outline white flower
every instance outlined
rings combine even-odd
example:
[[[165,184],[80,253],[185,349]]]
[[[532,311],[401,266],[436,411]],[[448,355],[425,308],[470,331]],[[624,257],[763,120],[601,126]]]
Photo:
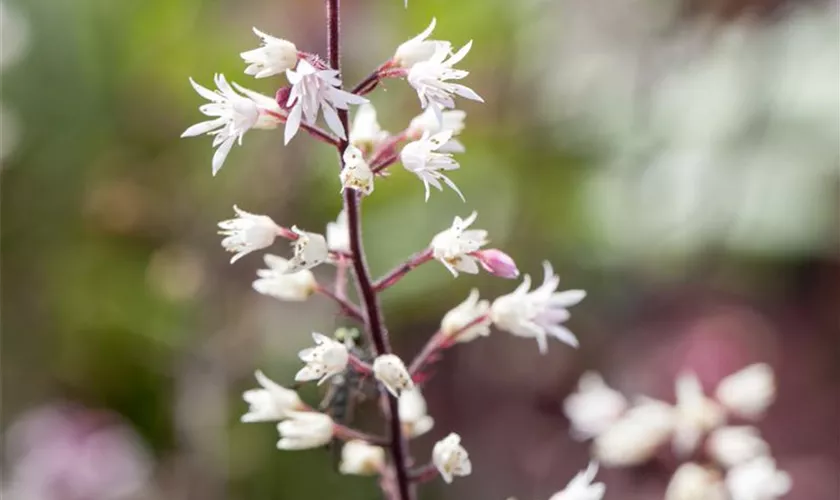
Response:
[[[330,442],[333,435],[333,421],[327,414],[309,411],[293,411],[286,414],[287,419],[279,423],[277,427],[280,437],[276,447],[285,450],[297,450],[320,447]]]
[[[429,60],[435,53],[439,46],[443,48],[448,52],[451,48],[451,43],[444,41],[430,40],[426,40],[436,26],[436,20],[434,17],[429,26],[422,32],[416,36],[400,45],[397,49],[392,59],[395,64],[403,68],[410,68],[416,63]]]
[[[291,231],[298,235],[298,239],[293,242],[294,255],[288,262],[286,273],[293,273],[312,268],[328,259],[329,252],[326,240],[324,236],[316,233],[312,233],[300,230],[296,226],[292,226]]]
[[[724,427],[714,430],[709,436],[706,443],[706,448],[710,456],[723,466],[728,468],[768,453],[770,448],[760,435],[758,429],[750,426],[735,426],[731,427]]]
[[[574,347],[578,346],[578,340],[571,331],[559,324],[571,317],[567,308],[580,302],[586,295],[584,290],[570,290],[556,293],[560,278],[554,274],[551,264],[546,261],[543,265],[545,275],[543,285],[529,293],[531,278],[526,274],[521,285],[510,294],[497,298],[491,306],[491,316],[496,326],[517,336],[536,339],[541,353],[547,352],[547,337],[550,335]]]
[[[247,254],[271,246],[282,229],[268,216],[253,214],[240,209],[234,205],[234,210],[237,214],[237,218],[219,222],[220,234],[225,236],[221,243],[225,250],[236,253],[231,259],[232,264]]]
[[[726,492],[722,481],[718,474],[695,463],[685,463],[678,468],[669,482],[665,495],[665,500],[727,500]]]
[[[437,234],[431,241],[431,246],[434,258],[438,259],[454,276],[458,277],[458,271],[474,274],[479,272],[478,259],[470,254],[480,249],[487,241],[487,231],[474,229],[466,230],[477,219],[477,212],[474,211],[465,221],[458,216],[455,216],[451,227]]]
[[[311,271],[305,270],[294,273],[288,273],[287,270],[289,261],[281,257],[266,253],[264,260],[268,268],[256,271],[259,278],[253,282],[252,286],[254,290],[262,294],[274,297],[281,300],[294,301],[301,301],[306,299],[316,291],[317,283]]]
[[[351,253],[350,245],[349,230],[347,214],[345,210],[341,210],[335,221],[327,224],[326,229],[326,238],[328,249],[331,251],[347,253]]]
[[[674,422],[674,411],[668,404],[653,400],[644,400],[638,405],[630,409],[615,423],[594,439],[593,446],[593,456],[601,463],[614,467],[623,467],[641,464],[645,462],[655,455],[659,447],[669,439],[673,430]]]
[[[579,379],[577,392],[568,396],[564,402],[564,411],[572,425],[572,433],[575,438],[583,440],[595,437],[606,431],[609,427],[619,419],[628,406],[627,400],[622,394],[606,385],[601,375],[595,372],[586,372]]]
[[[718,401],[733,413],[744,418],[755,419],[760,417],[774,400],[776,392],[775,379],[772,368],[768,364],[760,363],[751,365],[723,379],[719,384],[716,390],[716,397]]]
[[[424,183],[426,201],[428,201],[430,193],[429,184],[442,191],[441,179],[464,200],[464,196],[457,187],[442,171],[454,170],[461,167],[449,154],[436,152],[452,138],[452,131],[444,131],[434,135],[425,134],[418,140],[406,144],[400,152],[400,159],[405,169],[417,175]]]
[[[427,108],[424,112],[412,119],[408,127],[407,136],[414,139],[421,137],[425,133],[432,135],[444,131],[451,131],[454,136],[459,135],[465,127],[464,122],[466,116],[466,112],[462,110],[447,110],[442,112],[442,120],[439,120],[432,108]],[[452,138],[438,150],[442,153],[461,153],[465,151],[463,144],[455,138]]]
[[[368,102],[360,105],[357,109],[350,129],[349,140],[350,144],[366,151],[370,151],[390,135],[387,131],[382,130],[377,120],[377,114],[376,110],[372,104]]]
[[[411,437],[417,437],[431,430],[434,425],[434,419],[428,415],[427,404],[419,388],[416,387],[403,391],[398,400],[398,409],[399,417],[405,433]]]
[[[414,386],[412,379],[402,360],[398,356],[391,354],[379,355],[374,361],[373,366],[373,371],[376,379],[380,381],[393,396],[399,397],[402,392],[413,388]]]
[[[479,300],[479,291],[473,288],[467,299],[451,310],[444,316],[441,322],[441,332],[448,338],[461,343],[469,342],[480,336],[488,336],[490,332],[490,326],[492,322],[489,315],[489,300]],[[466,327],[473,322],[472,326]]]
[[[339,178],[342,184],[341,192],[348,188],[354,189],[366,196],[371,194],[374,189],[374,174],[370,167],[364,159],[362,151],[353,145],[348,145],[343,155],[344,165],[339,174]]]
[[[740,464],[729,470],[725,479],[726,485],[732,500],[775,500],[788,493],[791,487],[791,479],[787,473],[777,470],[775,461],[767,456],[762,456],[753,460]]]
[[[372,445],[362,440],[351,440],[344,444],[341,451],[341,461],[339,465],[339,472],[343,474],[362,475],[370,475],[378,473],[384,467],[385,461],[385,450],[381,447]]]
[[[476,101],[483,102],[482,98],[472,90],[464,85],[449,82],[446,80],[459,80],[470,74],[466,71],[454,69],[453,66],[466,56],[472,46],[472,40],[454,54],[451,54],[451,47],[447,44],[436,44],[433,55],[429,59],[418,62],[411,66],[407,78],[409,84],[415,88],[421,103],[422,108],[431,108],[437,117],[439,122],[442,122],[442,112],[444,108],[451,109],[455,107],[453,94]]]
[[[447,437],[437,442],[433,448],[432,457],[433,463],[446,483],[451,483],[455,476],[466,476],[471,473],[472,468],[468,453],[460,443],[460,436],[455,433],[450,433]]]
[[[364,98],[338,88],[341,84],[337,71],[330,69],[318,70],[307,61],[302,59],[298,62],[296,70],[286,70],[287,78],[292,85],[286,105],[291,108],[286,125],[284,135],[286,145],[298,131],[301,120],[310,125],[314,125],[320,110],[323,110],[324,119],[331,130],[342,139],[346,138],[346,133],[337,113],[336,109],[348,110],[350,104],[361,104],[369,101]]]
[[[551,496],[549,500],[600,500],[604,497],[606,486],[602,483],[592,483],[598,470],[598,466],[596,462],[590,462],[586,470],[580,472],[569,482],[565,489]]]
[[[685,373],[679,375],[676,381],[676,425],[674,433],[674,450],[677,455],[686,456],[694,451],[702,438],[707,432],[723,424],[725,417],[723,409],[714,401],[705,396],[700,381],[694,373]]]
[[[204,134],[215,135],[212,147],[218,147],[212,161],[213,176],[220,170],[235,141],[241,145],[244,134],[252,128],[263,129],[276,128],[280,121],[281,111],[274,99],[242,87],[234,82],[233,86],[245,96],[238,94],[228,83],[223,74],[216,74],[214,80],[218,90],[212,91],[198,84],[190,77],[190,82],[199,95],[212,102],[198,107],[202,113],[215,119],[198,123],[190,127],[182,133],[181,137],[190,137]]]
[[[319,333],[312,332],[312,336],[316,346],[300,351],[299,358],[307,364],[295,376],[295,381],[304,381],[319,380],[318,385],[331,377],[344,371],[347,366],[349,359],[348,349],[345,345]]]
[[[256,78],[262,78],[282,73],[295,67],[298,57],[298,52],[295,44],[289,41],[271,36],[260,31],[254,27],[253,32],[262,39],[263,45],[259,48],[240,53],[242,59],[250,65],[245,69],[245,73]]]
[[[288,389],[272,381],[260,371],[256,371],[255,376],[262,388],[249,390],[243,393],[243,398],[250,406],[249,411],[241,417],[241,422],[263,422],[283,419],[289,411],[302,409],[304,406],[298,395],[294,390]]]

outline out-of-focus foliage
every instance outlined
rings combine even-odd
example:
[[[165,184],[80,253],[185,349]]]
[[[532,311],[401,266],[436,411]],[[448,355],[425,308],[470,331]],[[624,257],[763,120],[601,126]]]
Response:
[[[568,438],[567,423],[556,409],[584,367],[596,367],[623,381],[624,392],[665,393],[675,372],[690,365],[707,381],[756,359],[779,365],[780,397],[768,420],[768,441],[794,478],[793,499],[821,500],[840,455],[826,435],[837,432],[838,288],[838,41],[837,8],[832,2],[733,2],[425,0],[367,0],[344,3],[344,81],[358,81],[436,16],[436,37],[475,45],[463,64],[486,104],[469,103],[462,169],[453,174],[468,203],[447,190],[424,204],[421,184],[398,165],[364,204],[365,239],[374,273],[382,273],[424,245],[456,216],[479,210],[479,225],[527,271],[539,276],[539,261],[548,257],[569,287],[590,291],[571,327],[582,339],[580,352],[552,344],[548,357],[499,333],[448,354],[426,394],[438,427],[414,447],[422,459],[435,439],[458,430],[473,457],[474,475],[445,490],[429,489],[452,498],[546,498],[586,463],[586,449]],[[290,383],[310,331],[328,331],[341,323],[328,303],[315,299],[294,307],[257,295],[248,287],[261,260],[254,254],[231,267],[215,233],[215,222],[231,217],[231,204],[318,232],[340,209],[335,152],[302,136],[283,148],[282,133],[251,132],[215,178],[210,175],[210,140],[177,138],[200,115],[187,76],[207,85],[215,72],[269,95],[281,80],[248,78],[238,54],[257,45],[251,26],[295,41],[302,50],[324,50],[323,4],[309,1],[103,0],[3,0],[2,130],[3,428],[26,409],[49,401],[67,400],[120,413],[148,444],[156,461],[153,498],[374,498],[373,481],[338,476],[331,468],[329,452],[278,452],[273,425],[240,425],[242,390],[252,385],[254,368]],[[386,314],[400,354],[412,354],[435,329],[441,315],[477,285],[490,298],[516,284],[483,276],[456,279],[434,262],[413,273],[385,296]],[[419,112],[415,95],[403,81],[388,81],[372,96],[384,128],[396,132]],[[656,470],[634,477],[606,471],[608,498],[645,499],[665,488]],[[793,424],[804,431],[794,437],[781,432]],[[303,393],[313,403],[319,396],[309,387]]]

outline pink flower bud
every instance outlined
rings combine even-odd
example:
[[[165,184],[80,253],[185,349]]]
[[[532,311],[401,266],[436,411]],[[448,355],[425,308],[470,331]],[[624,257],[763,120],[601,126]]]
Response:
[[[280,108],[286,110],[290,109],[290,106],[287,104],[289,96],[291,92],[291,86],[285,86],[280,88],[276,92],[275,99]]]
[[[488,249],[479,251],[475,253],[484,269],[490,273],[496,276],[509,279],[517,278],[520,274],[514,261],[510,256],[498,249]]]

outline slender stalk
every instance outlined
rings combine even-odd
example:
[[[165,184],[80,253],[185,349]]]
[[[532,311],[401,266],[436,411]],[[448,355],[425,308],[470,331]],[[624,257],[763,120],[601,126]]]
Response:
[[[311,125],[301,122],[299,127],[320,141],[336,146],[339,144],[339,139],[333,136],[315,125]],[[287,115],[270,111],[265,111],[265,113],[270,115],[285,123],[287,119]]]
[[[316,292],[321,294],[333,300],[341,307],[342,311],[350,317],[359,321],[364,322],[365,318],[359,308],[348,300],[340,296],[336,293],[320,285],[316,288]]]
[[[374,283],[374,290],[378,292],[388,288],[396,283],[410,271],[415,268],[433,259],[432,250],[428,248],[409,258],[407,261],[393,269]]]
[[[448,333],[440,330],[433,335],[411,363],[408,369],[410,374],[413,376],[423,369],[431,357],[438,352],[454,345],[457,341],[459,336],[465,332],[470,328],[488,320],[488,315],[482,315],[477,317],[454,332]]]
[[[382,446],[388,444],[388,440],[383,437],[371,435],[348,427],[334,422],[333,427],[333,436],[344,441],[357,440],[365,441],[371,444]]]
[[[377,294],[372,284],[365,257],[361,236],[361,225],[358,193],[352,189],[346,189],[344,195],[345,209],[347,213],[353,265],[366,314],[366,325],[374,344],[377,355],[391,352],[386,331],[384,327]],[[406,446],[398,411],[398,402],[395,397],[388,395],[389,411],[387,415],[390,431],[390,447],[398,493],[398,500],[413,500],[412,490],[408,474]],[[328,59],[330,67],[340,72],[340,0],[326,0],[328,37],[327,43]],[[341,167],[344,168],[342,157],[347,145],[347,140],[340,140],[337,146]],[[348,115],[346,110],[338,110],[339,118],[345,131],[348,131]]]
[[[421,483],[426,482],[434,478],[438,475],[438,471],[436,467],[433,463],[429,463],[414,469],[410,473],[410,477],[413,482]]]

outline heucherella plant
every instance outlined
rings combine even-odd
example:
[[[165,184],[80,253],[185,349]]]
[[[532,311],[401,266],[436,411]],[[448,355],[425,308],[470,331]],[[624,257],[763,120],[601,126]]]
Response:
[[[252,129],[275,129],[284,126],[283,141],[288,144],[301,131],[337,150],[339,161],[335,191],[343,198],[343,208],[334,221],[325,221],[325,234],[300,228],[266,215],[251,213],[234,206],[236,217],[219,222],[223,248],[234,254],[231,263],[275,246],[277,238],[289,241],[292,249],[262,255],[266,267],[258,271],[253,287],[256,292],[281,301],[304,301],[316,294],[335,302],[344,318],[359,325],[362,335],[343,328],[332,335],[312,333],[314,345],[299,352],[301,365],[294,382],[327,386],[323,412],[303,401],[295,389],[284,387],[257,370],[256,377],[260,387],[243,393],[249,408],[242,422],[277,422],[280,450],[298,450],[342,443],[340,473],[377,476],[386,499],[415,500],[417,486],[438,476],[448,483],[472,473],[468,439],[448,430],[425,461],[411,455],[408,441],[430,433],[436,423],[421,391],[430,374],[427,367],[447,349],[488,336],[493,326],[521,337],[536,338],[541,353],[547,352],[549,336],[577,348],[577,337],[560,324],[569,318],[569,308],[585,298],[582,290],[558,292],[559,280],[549,262],[544,262],[545,282],[532,292],[528,274],[512,293],[493,300],[483,299],[474,288],[468,297],[442,316],[440,328],[412,359],[393,352],[379,296],[421,265],[436,259],[456,278],[485,271],[499,278],[516,279],[521,275],[514,259],[499,248],[486,248],[490,240],[487,230],[473,228],[479,213],[466,211],[454,217],[450,226],[427,238],[427,246],[377,280],[368,269],[362,237],[362,202],[374,193],[375,184],[397,162],[422,181],[428,202],[431,186],[443,192],[443,183],[466,200],[452,178],[462,166],[453,156],[467,150],[457,138],[464,131],[466,111],[455,109],[456,97],[483,103],[477,92],[460,83],[469,73],[456,67],[472,48],[472,40],[454,52],[452,42],[430,39],[437,22],[434,18],[426,30],[398,46],[391,57],[350,90],[344,86],[340,65],[339,0],[327,0],[327,57],[302,51],[295,43],[253,28],[263,45],[241,53],[245,74],[259,79],[278,79],[275,97],[264,96],[216,74],[214,91],[189,80],[200,96],[210,101],[198,109],[211,118],[188,128],[182,136],[212,135],[215,151],[211,166],[216,176],[234,146]],[[390,133],[380,125],[374,105],[366,98],[382,80],[404,78],[418,95],[420,105],[402,132]],[[366,389],[376,395],[387,430],[383,437],[352,428],[345,407]],[[591,484],[597,468],[594,463],[553,499],[599,500],[603,494],[603,484]],[[331,284],[319,282],[311,270],[316,267],[334,266],[335,278]],[[359,304],[350,299],[346,292],[351,272],[358,292]],[[757,402],[747,410],[759,410]]]

